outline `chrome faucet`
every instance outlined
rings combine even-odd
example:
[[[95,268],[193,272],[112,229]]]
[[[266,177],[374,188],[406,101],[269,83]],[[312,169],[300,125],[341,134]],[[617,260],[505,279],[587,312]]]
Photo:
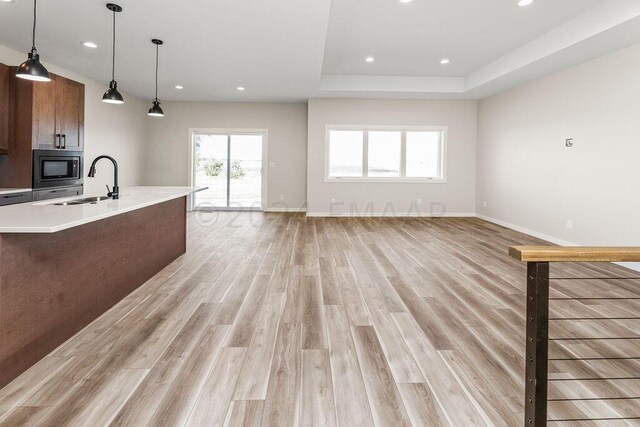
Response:
[[[89,170],[88,177],[94,177],[96,172],[96,164],[99,160],[104,158],[109,160],[113,163],[114,169],[114,182],[113,189],[109,191],[109,187],[107,184],[107,191],[108,189],[107,197],[111,197],[113,199],[119,199],[118,172],[118,167],[117,163],[115,159],[109,156],[105,155],[101,155],[94,159],[91,165]]]

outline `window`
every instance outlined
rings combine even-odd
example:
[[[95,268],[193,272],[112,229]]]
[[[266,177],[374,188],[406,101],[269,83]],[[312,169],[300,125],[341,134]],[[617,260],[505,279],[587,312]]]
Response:
[[[368,135],[368,177],[401,177],[401,147],[402,133],[398,131],[370,131]]]
[[[439,153],[441,134],[438,132],[407,132],[406,137],[406,176],[408,177],[439,178]]]
[[[373,127],[365,128],[338,126],[327,126],[326,157],[326,166],[325,179],[329,181],[342,180],[346,181],[419,182],[445,182],[446,127],[415,127],[407,128],[385,127]]]
[[[330,133],[330,176],[339,177],[361,177],[363,173],[363,131],[346,131],[332,130]]]

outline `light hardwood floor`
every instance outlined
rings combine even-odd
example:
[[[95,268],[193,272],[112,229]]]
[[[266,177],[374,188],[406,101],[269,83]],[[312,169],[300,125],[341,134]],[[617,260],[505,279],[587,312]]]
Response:
[[[541,244],[540,240],[476,219],[317,219],[298,214],[191,213],[186,254],[0,391],[0,425],[145,426],[242,426],[518,426],[523,424],[525,265],[506,256],[509,245]],[[552,276],[568,279],[553,282],[552,296],[607,296],[640,297],[640,281],[570,280],[575,277],[632,276],[632,272],[613,265],[552,265]],[[640,415],[639,399],[616,401],[551,402],[551,418]],[[553,300],[552,317],[634,316],[640,306],[637,300],[604,301]],[[550,377],[567,379],[594,376],[594,369],[616,376],[635,376],[640,370],[638,360],[551,362]],[[550,384],[550,397],[640,396],[640,380],[623,383],[560,381]],[[640,321],[607,321],[555,322],[550,330],[553,336],[639,335]],[[553,341],[550,357],[640,354],[640,341],[618,342]]]

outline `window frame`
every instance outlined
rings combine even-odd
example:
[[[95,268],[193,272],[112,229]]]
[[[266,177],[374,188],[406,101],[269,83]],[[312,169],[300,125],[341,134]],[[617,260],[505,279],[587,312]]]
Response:
[[[438,184],[447,182],[447,140],[448,126],[381,126],[359,125],[325,125],[325,159],[324,182],[381,183],[425,183]],[[330,171],[330,131],[363,131],[363,157],[362,161],[363,169],[363,176],[359,177],[333,177],[329,175]],[[440,132],[439,151],[439,176],[434,178],[418,177],[406,177],[406,152],[407,132],[422,132]],[[369,131],[378,131],[401,132],[400,177],[368,177],[368,159],[369,155],[368,146]]]

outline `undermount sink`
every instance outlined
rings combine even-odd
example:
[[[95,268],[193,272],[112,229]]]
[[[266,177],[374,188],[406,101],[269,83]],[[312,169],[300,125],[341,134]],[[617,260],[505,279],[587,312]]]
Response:
[[[75,205],[90,204],[95,204],[100,201],[106,200],[110,200],[112,198],[104,196],[103,196],[100,196],[96,197],[91,197],[79,199],[71,200],[63,202],[52,203],[54,204],[52,205],[59,206]]]

